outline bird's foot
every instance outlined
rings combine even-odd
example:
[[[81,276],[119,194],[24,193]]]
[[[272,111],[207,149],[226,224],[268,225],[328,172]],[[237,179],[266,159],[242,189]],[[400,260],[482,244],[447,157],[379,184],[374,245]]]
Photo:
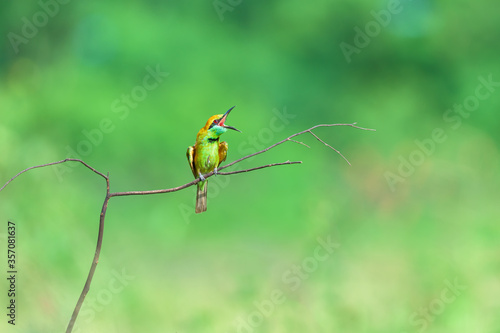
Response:
[[[201,181],[205,181],[206,180],[204,176],[200,173],[200,178],[199,176],[200,180]]]
[[[217,167],[215,167],[214,170],[214,175],[217,175],[218,173]]]

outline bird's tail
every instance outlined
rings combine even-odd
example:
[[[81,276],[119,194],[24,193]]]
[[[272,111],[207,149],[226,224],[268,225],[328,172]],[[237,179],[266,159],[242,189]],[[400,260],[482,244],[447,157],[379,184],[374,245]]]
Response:
[[[208,183],[209,182],[205,181],[197,184],[197,190],[196,205],[195,212],[197,213],[201,213],[207,210],[207,193]]]

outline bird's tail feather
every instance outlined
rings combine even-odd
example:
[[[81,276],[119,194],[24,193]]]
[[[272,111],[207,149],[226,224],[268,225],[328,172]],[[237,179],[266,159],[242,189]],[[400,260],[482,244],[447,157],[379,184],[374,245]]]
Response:
[[[195,212],[197,213],[201,213],[207,210],[207,194],[208,182],[207,181],[198,183],[197,190],[196,205]]]

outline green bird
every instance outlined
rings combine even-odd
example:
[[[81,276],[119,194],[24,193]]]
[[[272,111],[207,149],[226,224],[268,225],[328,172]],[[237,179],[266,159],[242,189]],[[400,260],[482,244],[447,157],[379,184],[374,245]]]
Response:
[[[207,188],[208,184],[203,175],[204,174],[214,171],[217,173],[217,168],[226,158],[228,149],[228,145],[225,141],[220,142],[219,137],[229,129],[242,132],[231,126],[225,124],[227,116],[234,107],[234,106],[224,114],[220,114],[210,117],[203,128],[201,128],[197,135],[195,145],[188,147],[187,154],[188,161],[195,178],[200,178],[201,180],[197,185],[196,207],[194,212],[199,213],[207,211]]]

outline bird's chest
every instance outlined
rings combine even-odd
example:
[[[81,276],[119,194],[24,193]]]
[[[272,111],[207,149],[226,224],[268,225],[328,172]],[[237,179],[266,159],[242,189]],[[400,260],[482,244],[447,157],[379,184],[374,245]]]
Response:
[[[218,151],[219,149],[219,145],[218,141],[212,142],[207,140],[206,142],[197,147],[196,154],[196,163],[199,168],[199,172],[206,173],[213,171],[215,167],[219,164],[219,155]]]

